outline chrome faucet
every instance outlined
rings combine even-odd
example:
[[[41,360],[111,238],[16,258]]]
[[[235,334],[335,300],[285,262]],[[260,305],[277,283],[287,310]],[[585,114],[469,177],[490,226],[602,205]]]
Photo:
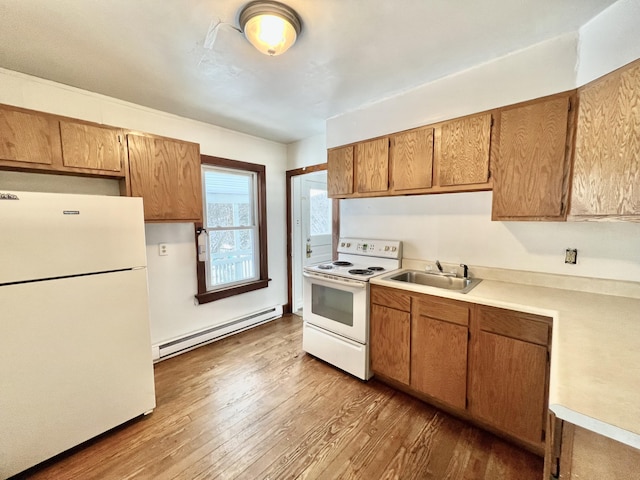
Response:
[[[461,266],[463,269],[463,276],[462,278],[466,279],[470,278],[468,276],[468,266],[465,264],[460,264],[460,268]]]
[[[435,263],[435,264],[438,269],[440,273],[444,273],[443,267],[442,266],[439,261],[440,260],[436,260]]]

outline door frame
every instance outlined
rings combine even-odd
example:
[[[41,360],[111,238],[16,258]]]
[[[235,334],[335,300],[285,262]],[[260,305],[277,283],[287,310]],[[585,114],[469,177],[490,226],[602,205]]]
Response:
[[[287,304],[283,306],[283,313],[291,313],[293,302],[293,267],[292,256],[293,250],[292,227],[292,187],[291,183],[292,177],[320,171],[327,171],[327,163],[324,163],[295,169],[286,171],[286,207],[287,249]],[[337,257],[337,249],[339,237],[340,217],[340,205],[338,199],[332,199],[332,257],[335,261]]]

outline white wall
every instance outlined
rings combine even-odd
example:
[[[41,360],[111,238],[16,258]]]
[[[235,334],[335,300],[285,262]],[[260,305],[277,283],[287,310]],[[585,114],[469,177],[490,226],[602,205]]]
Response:
[[[558,37],[416,88],[390,98],[384,99],[356,110],[331,118],[327,122],[327,147],[332,147],[433,123],[572,89],[575,85],[575,63],[578,45],[577,32]]]
[[[326,134],[322,134],[298,141],[287,145],[287,170],[291,170],[308,166],[326,163],[327,159],[326,154]]]
[[[640,0],[619,0],[611,6],[582,27],[579,32],[579,55],[577,73],[577,86],[581,86],[628,63],[640,58]]]
[[[285,180],[287,149],[285,145],[258,138],[107,97],[3,69],[0,69],[0,103],[23,107],[199,143],[202,153],[266,165],[267,190],[268,255],[270,283],[268,288],[200,306],[195,306],[193,296],[196,292],[196,269],[195,248],[192,223],[164,224],[146,224],[152,344],[158,343],[196,330],[223,323],[266,308],[286,303]],[[157,246],[160,242],[168,244],[169,256],[159,257]],[[77,183],[70,179],[67,185],[70,191],[77,187]],[[60,188],[60,181],[69,177],[59,177],[56,188]],[[27,183],[30,177],[22,175]]]

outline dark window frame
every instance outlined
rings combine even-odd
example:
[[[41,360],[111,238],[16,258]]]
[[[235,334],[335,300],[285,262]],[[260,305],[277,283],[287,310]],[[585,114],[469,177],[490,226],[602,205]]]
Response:
[[[268,287],[269,278],[268,277],[266,203],[266,167],[263,165],[205,155],[201,155],[201,164],[224,168],[256,173],[257,177],[257,216],[259,247],[258,251],[259,257],[259,279],[212,291],[207,291],[206,280],[206,262],[197,261],[197,272],[198,292],[195,296],[199,304],[207,303],[256,290]],[[196,246],[197,250],[197,234],[203,226],[204,221],[195,224]],[[203,191],[203,203],[206,199],[206,192]]]

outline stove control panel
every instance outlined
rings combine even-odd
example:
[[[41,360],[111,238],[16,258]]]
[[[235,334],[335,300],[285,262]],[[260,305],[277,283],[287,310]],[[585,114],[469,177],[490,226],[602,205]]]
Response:
[[[337,251],[340,253],[344,253],[362,255],[374,257],[389,258],[397,259],[402,257],[402,242],[389,240],[366,239],[340,238]]]

